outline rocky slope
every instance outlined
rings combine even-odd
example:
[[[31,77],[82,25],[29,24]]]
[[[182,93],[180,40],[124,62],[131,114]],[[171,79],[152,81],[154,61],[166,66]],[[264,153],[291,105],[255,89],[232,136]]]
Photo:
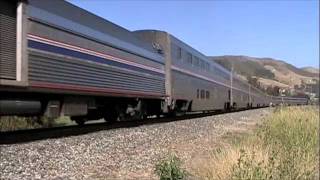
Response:
[[[301,70],[312,73],[319,74],[319,72],[320,72],[318,68],[310,67],[304,67],[302,68],[301,69]]]
[[[307,67],[309,68],[298,68],[294,66],[283,61],[270,58],[259,58],[244,56],[211,56],[209,58],[225,67],[230,70],[232,61],[234,67],[234,71],[242,76],[246,77],[250,77],[255,76],[259,78],[259,82],[263,85],[270,86],[277,86],[286,88],[287,87],[293,87],[296,85],[300,86],[304,83],[308,83],[315,79],[319,80],[319,69],[313,68]]]

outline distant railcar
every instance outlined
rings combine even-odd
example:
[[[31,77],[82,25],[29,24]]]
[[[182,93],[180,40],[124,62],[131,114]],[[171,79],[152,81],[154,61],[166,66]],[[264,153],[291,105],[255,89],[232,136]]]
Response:
[[[163,52],[165,56],[166,68],[166,91],[169,98],[168,100],[169,110],[173,112],[200,111],[219,110],[223,109],[225,110],[239,108],[262,107],[268,106],[272,104],[288,103],[289,104],[306,104],[305,99],[295,99],[295,101],[291,100],[292,98],[281,97],[282,101],[281,103],[275,96],[276,101],[273,101],[271,96],[268,96],[260,90],[253,87],[236,76],[231,74],[230,72],[218,64],[208,59],[209,58],[198,51],[167,32],[155,30],[140,30],[134,32],[139,38],[152,44],[156,44]]]

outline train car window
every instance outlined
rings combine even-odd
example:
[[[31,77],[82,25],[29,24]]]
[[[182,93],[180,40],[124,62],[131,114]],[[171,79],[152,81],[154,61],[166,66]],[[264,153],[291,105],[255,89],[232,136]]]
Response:
[[[221,74],[219,68],[215,67],[214,68],[214,72],[215,70],[216,74],[220,74],[219,75]]]
[[[210,69],[210,65],[207,61],[205,64],[205,68],[207,72],[208,71],[209,73]]]
[[[201,90],[200,96],[202,100],[203,99],[205,98],[205,90]]]
[[[214,66],[212,66],[212,70],[213,74],[217,74],[217,68]]]
[[[216,91],[217,91],[215,87],[213,87],[212,90],[213,94],[212,92],[212,97],[215,98]]]
[[[192,54],[188,52],[187,55],[187,60],[186,58],[187,63],[192,64]]]
[[[206,91],[206,99],[209,99],[210,97],[210,92],[208,91]]]
[[[182,49],[183,48],[179,47],[177,49],[177,58],[178,60],[182,59]]]
[[[194,66],[199,66],[199,58],[197,57],[193,57],[193,61],[192,61]]]
[[[229,80],[230,78],[229,74],[225,73],[221,71],[222,73],[221,74],[225,79]]]
[[[197,99],[199,99],[200,91],[201,90],[197,89]]]
[[[203,69],[205,69],[205,62],[202,60],[200,60],[200,67]]]

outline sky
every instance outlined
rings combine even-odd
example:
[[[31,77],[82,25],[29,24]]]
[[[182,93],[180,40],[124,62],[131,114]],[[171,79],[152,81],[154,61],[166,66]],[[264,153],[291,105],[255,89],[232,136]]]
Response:
[[[193,47],[204,54],[212,56],[229,55],[242,55],[256,57],[268,57],[285,61],[299,67],[311,66],[319,68],[319,0],[264,0],[260,1],[256,0],[241,1],[221,0],[206,0],[202,1],[190,0],[175,0],[171,1],[167,0],[121,0],[68,0],[72,3],[129,30],[154,29],[166,31]]]

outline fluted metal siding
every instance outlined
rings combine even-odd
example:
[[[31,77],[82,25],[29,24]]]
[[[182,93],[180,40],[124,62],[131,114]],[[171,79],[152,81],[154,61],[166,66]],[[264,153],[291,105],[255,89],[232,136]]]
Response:
[[[130,72],[109,66],[96,64],[97,63],[82,62],[76,59],[57,57],[33,51],[29,51],[29,79],[32,84],[33,81],[40,82],[46,82],[73,85],[77,85],[101,88],[109,88],[122,90],[137,91],[147,93],[156,93],[165,94],[164,83],[164,78],[137,72]]]
[[[0,1],[0,79],[6,79],[15,80],[16,78],[16,7],[15,3],[4,1]]]
[[[31,19],[47,24],[50,24],[58,28],[62,28],[93,40],[121,49],[126,50],[126,51],[158,61],[163,61],[161,55],[155,52],[150,43],[146,43],[137,39],[130,31],[119,26],[82,9],[75,6],[64,0],[29,0],[29,9],[28,14]]]

